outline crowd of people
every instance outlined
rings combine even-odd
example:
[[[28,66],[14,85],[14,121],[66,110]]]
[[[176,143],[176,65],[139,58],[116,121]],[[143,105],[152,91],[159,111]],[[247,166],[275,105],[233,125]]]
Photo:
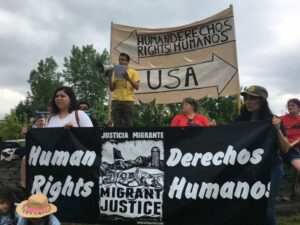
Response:
[[[276,141],[273,151],[271,179],[271,186],[267,211],[267,224],[276,224],[275,213],[275,202],[283,175],[282,160],[294,167],[296,171],[300,174],[300,156],[299,152],[300,146],[300,102],[298,98],[290,99],[287,103],[288,114],[280,117],[274,115],[271,111],[268,102],[268,91],[263,87],[253,85],[240,94],[244,97],[244,105],[240,108],[240,113],[234,122],[269,120],[273,125],[276,132],[274,132]],[[54,94],[51,103],[51,113],[47,118],[43,115],[38,116],[33,127],[39,128],[48,127],[63,127],[67,128],[78,127],[90,127],[97,126],[96,122],[91,116],[89,112],[89,104],[83,101],[78,104],[75,94],[72,88],[63,86],[57,89]],[[112,93],[112,119],[114,127],[124,127],[133,126],[134,90],[138,90],[140,79],[137,71],[129,67],[130,59],[129,54],[121,53],[119,57],[119,64],[127,68],[123,74],[117,74],[112,70],[108,72],[109,82],[109,87]],[[48,203],[47,198],[40,194],[38,194],[30,197],[27,201],[20,203],[17,207],[16,212],[22,218],[17,224],[41,224],[41,220],[36,218],[41,218],[49,224],[55,225],[59,224],[58,220],[51,214],[56,211],[56,207]],[[203,115],[197,113],[198,109],[197,101],[192,98],[188,97],[183,100],[182,114],[177,115],[171,120],[170,127],[207,126],[217,126],[214,120],[210,121]],[[1,221],[0,225],[5,225],[12,224],[10,218],[12,214],[9,209],[13,207],[10,200],[4,196],[0,196],[0,211]],[[49,210],[39,214],[27,212],[26,204],[28,205],[33,201],[42,201],[41,206],[44,210],[47,206]],[[25,155],[23,158],[21,174],[22,174],[21,185],[25,188]],[[300,189],[297,178],[295,189],[295,193],[300,196]],[[27,128],[24,128],[21,133],[26,136]],[[7,209],[3,208],[4,203]]]

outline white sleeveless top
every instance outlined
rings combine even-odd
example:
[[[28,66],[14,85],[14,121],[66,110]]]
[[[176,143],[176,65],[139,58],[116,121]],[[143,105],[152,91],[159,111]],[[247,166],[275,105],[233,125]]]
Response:
[[[52,116],[48,119],[47,118],[46,123],[45,127],[64,127],[66,124],[71,122],[74,128],[75,127],[93,127],[93,125],[89,117],[84,111],[78,110],[79,126],[76,120],[75,111],[74,111],[65,117],[60,119],[58,115]]]

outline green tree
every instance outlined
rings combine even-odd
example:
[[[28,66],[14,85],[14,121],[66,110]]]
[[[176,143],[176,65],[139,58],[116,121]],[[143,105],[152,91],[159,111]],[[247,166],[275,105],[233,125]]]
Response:
[[[88,45],[81,48],[74,46],[72,48],[70,57],[64,59],[64,63],[65,69],[63,72],[63,76],[66,82],[70,84],[74,90],[78,99],[81,100],[87,101],[90,105],[93,116],[99,121],[104,121],[107,116],[108,80],[104,75],[98,73],[96,66],[99,61],[103,64],[108,64],[109,57],[107,52],[105,49],[100,55],[93,47],[93,45]]]
[[[148,103],[144,103],[140,102],[139,105],[135,106],[134,121],[134,126],[169,126],[174,116],[182,113],[182,103],[162,104],[156,105],[154,100],[153,102]],[[198,113],[206,116],[210,121],[215,120],[218,125],[225,124],[232,122],[236,118],[238,113],[237,106],[237,102],[236,97],[232,96],[227,97],[209,98],[205,98],[198,100],[199,107],[198,108]]]
[[[32,106],[28,97],[23,101],[20,101],[18,105],[15,107],[15,111],[16,115],[21,123],[24,124],[28,123],[29,118],[34,116],[34,110]]]
[[[208,98],[204,98],[200,100],[199,101],[199,108],[203,110],[203,114],[207,116],[212,120],[213,118],[217,123],[218,125],[231,123],[232,122],[237,118],[238,113],[237,104],[237,100],[236,96],[226,96],[228,97]]]
[[[61,80],[61,73],[57,71],[58,65],[54,59],[51,57],[40,61],[37,68],[31,71],[28,82],[30,85],[30,92],[28,93],[28,97],[33,110],[45,110],[48,103],[51,99],[55,90],[59,87],[63,85],[63,83]]]
[[[3,140],[4,141],[10,139],[16,139],[20,138],[20,134],[22,125],[20,121],[18,119],[14,110],[13,109],[10,113],[5,116],[3,121],[1,121],[0,126],[0,136]]]
[[[144,127],[143,126],[151,127],[158,126],[156,127],[163,126],[168,126],[173,115],[176,115],[177,109],[180,104],[174,104],[170,105],[162,104],[157,104],[153,101],[149,103],[138,102],[140,104],[135,106],[134,117],[134,126]]]

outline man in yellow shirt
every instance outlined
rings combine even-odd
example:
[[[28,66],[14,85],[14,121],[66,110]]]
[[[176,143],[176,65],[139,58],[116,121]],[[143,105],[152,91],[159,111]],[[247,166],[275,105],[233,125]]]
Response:
[[[130,60],[130,56],[124,52],[119,55],[119,65],[124,66],[125,70],[122,74],[118,74],[115,70],[109,74],[109,83],[110,91],[112,91],[112,116],[114,127],[122,127],[133,126],[133,119],[134,97],[134,89],[137,90],[139,89],[139,85],[140,79],[139,75],[136,70],[128,67]]]

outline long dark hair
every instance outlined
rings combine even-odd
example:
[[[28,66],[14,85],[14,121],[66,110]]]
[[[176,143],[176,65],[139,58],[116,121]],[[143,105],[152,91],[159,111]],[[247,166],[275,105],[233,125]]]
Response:
[[[260,108],[259,108],[257,120],[271,119],[273,116],[273,115],[269,107],[267,100],[263,99],[265,98],[258,97],[258,98],[260,102]],[[240,114],[237,119],[237,121],[251,121],[252,117],[252,113],[248,111],[245,104],[241,107],[240,112]]]
[[[69,113],[71,113],[73,111],[78,109],[78,105],[75,94],[72,88],[71,87],[63,86],[58,88],[57,88],[54,93],[51,104],[52,106],[52,113],[55,115],[59,113],[60,111],[60,110],[57,106],[55,102],[55,100],[57,92],[62,91],[64,91],[66,95],[68,95],[70,99]]]

